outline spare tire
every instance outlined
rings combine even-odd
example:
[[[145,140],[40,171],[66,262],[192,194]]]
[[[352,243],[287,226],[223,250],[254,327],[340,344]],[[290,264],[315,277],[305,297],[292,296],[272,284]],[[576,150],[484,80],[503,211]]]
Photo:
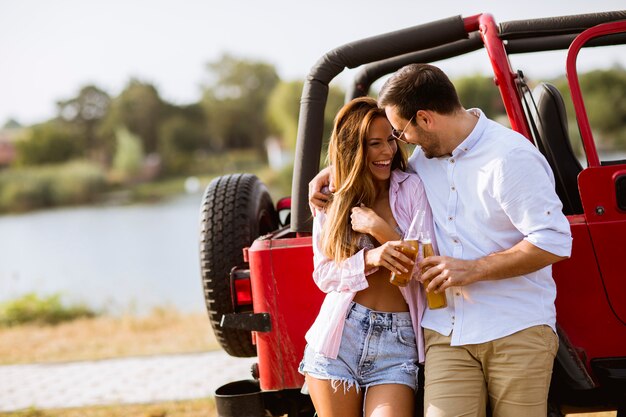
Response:
[[[256,176],[249,174],[232,174],[215,178],[208,186],[202,198],[200,221],[200,253],[201,275],[206,305],[212,328],[219,343],[229,355],[237,357],[249,357],[256,356],[256,350],[252,342],[250,331],[220,327],[221,315],[235,312],[231,299],[230,272],[233,267],[244,266],[242,249],[249,246],[257,237],[269,233],[278,227],[278,217],[267,189]]]

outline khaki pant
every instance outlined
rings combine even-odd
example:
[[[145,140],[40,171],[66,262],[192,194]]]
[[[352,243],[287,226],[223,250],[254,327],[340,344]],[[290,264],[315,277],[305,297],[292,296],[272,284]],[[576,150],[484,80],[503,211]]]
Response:
[[[480,344],[461,346],[450,346],[450,338],[428,329],[424,333],[426,345],[424,414],[427,417],[450,417],[469,416],[484,417],[486,413],[487,397],[492,410],[493,417],[519,417],[547,416],[547,397],[554,359],[558,346],[558,339],[550,327],[541,325],[532,327],[502,338]]]

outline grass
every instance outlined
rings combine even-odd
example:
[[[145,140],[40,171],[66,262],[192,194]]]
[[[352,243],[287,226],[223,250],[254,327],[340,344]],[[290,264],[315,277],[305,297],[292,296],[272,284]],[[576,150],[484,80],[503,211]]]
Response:
[[[34,293],[29,293],[17,299],[2,303],[0,303],[0,326],[12,326],[31,323],[42,324],[56,324],[81,318],[89,318],[94,317],[98,314],[83,304],[68,305],[64,305],[61,300],[61,295],[57,294],[46,296],[40,296]]]
[[[0,328],[0,364],[11,364],[92,360],[130,356],[201,352],[220,348],[213,335],[208,318],[205,313],[181,313],[174,310],[160,308],[145,316],[124,316],[120,317],[100,316],[92,318],[82,318],[52,326],[51,325],[31,324]]]
[[[213,399],[199,399],[197,400],[168,402],[153,404],[96,406],[62,409],[47,410],[31,409],[14,412],[0,413],[0,416],[7,417],[212,417],[216,416],[215,404]]]
[[[88,161],[71,161],[63,164],[25,167],[13,169],[7,169],[0,172],[0,212],[20,212],[47,207],[93,203],[105,188],[105,173],[98,165]]]

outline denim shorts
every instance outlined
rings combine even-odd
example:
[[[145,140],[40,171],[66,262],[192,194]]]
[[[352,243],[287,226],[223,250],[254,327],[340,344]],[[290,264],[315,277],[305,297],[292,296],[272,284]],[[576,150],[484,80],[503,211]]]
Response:
[[[390,313],[374,311],[353,302],[347,314],[337,359],[328,358],[316,352],[309,346],[305,347],[304,357],[299,367],[299,372],[318,379],[331,380],[333,388],[343,385],[344,391],[353,386],[358,390],[371,386],[385,384],[401,384],[409,386],[414,390],[417,388],[418,358],[415,336],[409,312]]]

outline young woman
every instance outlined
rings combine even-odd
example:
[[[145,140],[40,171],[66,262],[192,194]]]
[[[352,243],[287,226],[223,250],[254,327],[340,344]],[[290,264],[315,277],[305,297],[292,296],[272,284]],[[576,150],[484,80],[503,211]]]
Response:
[[[327,294],[316,320],[305,336],[308,344],[299,369],[305,376],[308,389],[319,417],[346,416],[412,416],[418,369],[417,365],[424,357],[420,320],[425,306],[424,296],[419,282],[413,278],[406,287],[397,287],[389,282],[390,272],[408,272],[399,261],[411,263],[398,249],[404,244],[399,240],[414,218],[422,218],[422,226],[432,237],[432,217],[421,181],[417,175],[405,173],[406,157],[394,138],[391,126],[384,113],[372,98],[358,98],[345,105],[337,115],[329,145],[328,157],[336,190],[332,196],[325,213],[317,212],[313,225],[314,279],[321,290]]]

